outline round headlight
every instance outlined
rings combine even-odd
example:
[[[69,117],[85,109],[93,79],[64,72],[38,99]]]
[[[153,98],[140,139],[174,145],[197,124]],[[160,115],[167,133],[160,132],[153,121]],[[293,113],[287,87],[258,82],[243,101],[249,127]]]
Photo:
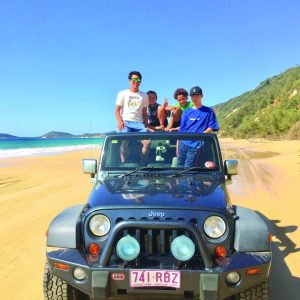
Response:
[[[90,219],[89,226],[89,227],[92,233],[97,236],[102,236],[106,235],[109,231],[111,226],[110,221],[105,215],[97,214],[99,215],[95,215]]]
[[[226,225],[224,221],[221,217],[215,216],[211,216],[206,219],[204,223],[204,230],[207,236],[214,239],[219,238],[224,235],[224,234],[226,230]]]

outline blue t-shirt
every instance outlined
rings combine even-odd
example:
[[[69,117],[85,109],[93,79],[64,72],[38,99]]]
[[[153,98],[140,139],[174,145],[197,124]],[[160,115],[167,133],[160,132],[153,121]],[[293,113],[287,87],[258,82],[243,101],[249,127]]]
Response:
[[[217,121],[216,116],[212,108],[205,106],[201,106],[200,108],[192,109],[185,110],[181,116],[181,120],[179,132],[200,133],[204,132],[207,128],[211,128],[215,131],[219,130],[218,122]],[[181,141],[185,144],[194,148],[201,146],[198,142],[188,141]]]

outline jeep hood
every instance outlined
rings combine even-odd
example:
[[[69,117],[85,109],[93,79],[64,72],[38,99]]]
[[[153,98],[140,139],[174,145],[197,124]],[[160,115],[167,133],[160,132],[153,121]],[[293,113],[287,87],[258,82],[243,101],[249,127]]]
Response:
[[[201,175],[173,177],[149,177],[141,176],[129,178],[107,178],[102,182],[98,181],[95,186],[89,198],[88,202],[91,207],[114,208],[132,207],[149,208],[187,208],[195,209],[204,208],[221,210],[226,209],[227,203],[227,197],[224,185],[224,176],[218,174],[208,175]]]

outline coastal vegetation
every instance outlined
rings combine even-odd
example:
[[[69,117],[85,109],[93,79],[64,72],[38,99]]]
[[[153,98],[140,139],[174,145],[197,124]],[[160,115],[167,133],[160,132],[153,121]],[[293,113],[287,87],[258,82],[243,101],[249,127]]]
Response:
[[[226,102],[213,106],[219,121],[220,128],[219,135],[237,138],[242,138],[259,137],[273,139],[283,138],[294,139],[300,139],[300,67],[294,67],[274,77],[267,79],[260,83],[258,87]]]

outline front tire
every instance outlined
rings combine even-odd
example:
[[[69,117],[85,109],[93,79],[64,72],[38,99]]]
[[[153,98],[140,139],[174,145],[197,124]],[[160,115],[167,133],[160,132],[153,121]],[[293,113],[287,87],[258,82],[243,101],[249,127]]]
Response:
[[[91,298],[68,284],[68,283],[54,275],[49,267],[48,262],[45,263],[43,282],[43,286],[44,298],[46,300],[88,300]]]
[[[269,299],[268,292],[268,282],[264,282],[259,285],[252,287],[238,294],[233,297],[234,300],[267,300]]]

